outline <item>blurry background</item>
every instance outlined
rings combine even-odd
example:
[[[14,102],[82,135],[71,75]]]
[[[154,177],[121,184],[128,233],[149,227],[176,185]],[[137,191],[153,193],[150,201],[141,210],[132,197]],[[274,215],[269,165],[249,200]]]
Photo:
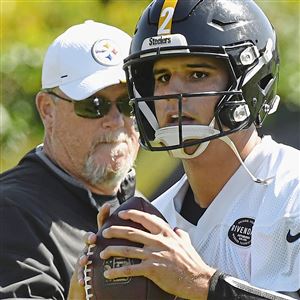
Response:
[[[48,1],[38,0],[26,1],[0,0],[1,19],[0,96],[0,173],[14,166],[25,153],[42,142],[43,134],[43,128],[35,108],[35,95],[40,88],[41,68],[44,55],[47,47],[55,38],[69,27],[89,19],[110,24],[120,28],[132,35],[137,21],[141,13],[150,1],[142,0],[97,0]],[[262,133],[267,134],[272,132],[274,139],[300,149],[300,23],[300,0],[259,0],[258,3],[263,9],[275,27],[278,34],[281,57],[281,68],[279,90],[281,101],[278,112],[266,120]],[[151,199],[165,189],[182,175],[182,170],[177,160],[169,158],[166,153],[158,152],[147,152],[141,150],[137,160],[136,166],[138,177],[138,188]]]

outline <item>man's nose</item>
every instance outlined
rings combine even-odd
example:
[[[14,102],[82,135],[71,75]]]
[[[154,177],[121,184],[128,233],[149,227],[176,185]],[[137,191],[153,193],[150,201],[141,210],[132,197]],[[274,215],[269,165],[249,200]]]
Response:
[[[102,126],[105,128],[110,128],[115,129],[124,127],[124,116],[119,110],[116,104],[114,103],[112,103],[112,104],[109,111],[103,118]]]

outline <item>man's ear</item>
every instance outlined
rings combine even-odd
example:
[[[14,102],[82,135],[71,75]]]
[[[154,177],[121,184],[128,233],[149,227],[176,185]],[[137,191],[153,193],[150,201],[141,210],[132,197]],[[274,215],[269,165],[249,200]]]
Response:
[[[50,95],[44,92],[39,92],[36,96],[36,106],[40,116],[45,128],[49,129],[51,128],[54,121],[55,113],[55,104],[53,100]]]

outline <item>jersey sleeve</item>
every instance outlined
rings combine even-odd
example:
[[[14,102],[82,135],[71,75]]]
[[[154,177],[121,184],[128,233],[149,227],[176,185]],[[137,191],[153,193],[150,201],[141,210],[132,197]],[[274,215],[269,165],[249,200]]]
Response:
[[[66,295],[61,283],[62,279],[56,266],[56,262],[50,250],[51,246],[51,239],[48,232],[46,232],[45,228],[35,217],[13,205],[7,200],[1,201],[0,212],[0,235],[1,239],[0,246],[0,264],[1,268],[0,277],[0,298],[20,298],[65,299]]]

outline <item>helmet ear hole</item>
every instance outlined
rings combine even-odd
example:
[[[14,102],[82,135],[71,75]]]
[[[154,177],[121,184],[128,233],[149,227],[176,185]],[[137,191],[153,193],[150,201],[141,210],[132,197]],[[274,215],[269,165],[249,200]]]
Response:
[[[237,123],[233,122],[233,110],[235,110],[235,107],[224,107],[219,113],[219,118],[222,124],[230,129],[234,129],[236,124]]]
[[[250,112],[247,104],[241,104],[243,105],[226,106],[221,109],[219,113],[219,118],[222,124],[228,128],[230,129],[234,129],[236,128],[246,121],[249,117],[250,116]]]

